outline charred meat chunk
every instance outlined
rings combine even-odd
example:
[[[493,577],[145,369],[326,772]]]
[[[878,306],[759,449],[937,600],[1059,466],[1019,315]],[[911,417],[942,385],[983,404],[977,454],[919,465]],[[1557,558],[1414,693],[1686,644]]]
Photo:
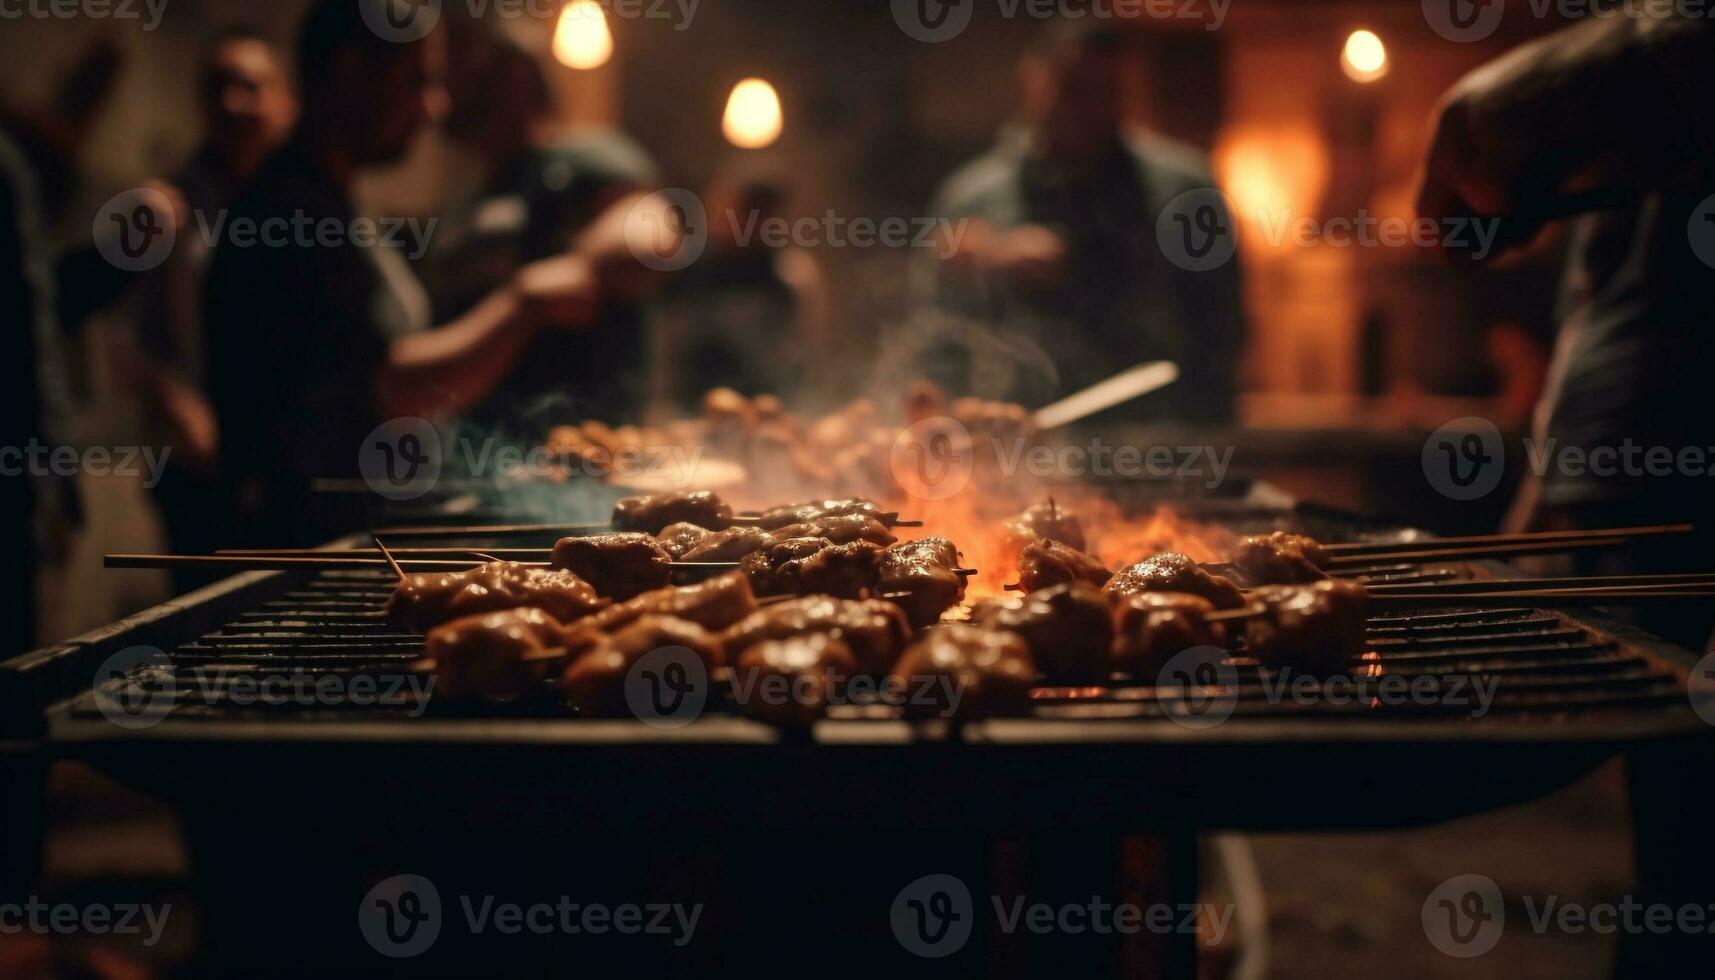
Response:
[[[943,612],[962,601],[965,591],[965,578],[959,574],[960,556],[956,546],[944,537],[932,536],[892,545],[882,551],[877,561],[875,594],[899,605],[915,629],[938,621]]]
[[[684,522],[680,522],[668,526],[654,536],[670,557],[676,560],[683,560],[686,553],[692,550],[712,535],[717,533],[695,524]]]
[[[737,561],[770,543],[774,538],[768,531],[752,526],[737,526],[711,533],[696,546],[690,549],[682,556],[682,560],[693,562],[718,562]]]
[[[766,529],[774,529],[793,524],[810,523],[826,518],[854,514],[874,516],[881,512],[879,505],[872,501],[858,498],[827,499],[777,507],[763,512],[757,520],[757,525]]]
[[[1175,592],[1203,596],[1219,609],[1238,608],[1244,605],[1243,594],[1229,579],[1209,573],[1185,554],[1166,552],[1151,557],[1115,573],[1103,590],[1112,598],[1117,599],[1143,592]]]
[[[620,629],[602,635],[596,644],[578,657],[565,669],[562,688],[565,700],[582,714],[598,717],[623,717],[632,713],[626,697],[626,679],[631,669],[645,655],[669,647],[689,649],[702,667],[702,676],[688,678],[689,683],[709,685],[709,673],[721,664],[720,650],[711,633],[694,623],[668,616],[646,615]]]
[[[530,566],[514,562],[491,562],[457,572],[412,574],[399,582],[383,609],[387,619],[422,633],[435,626],[464,616],[527,607],[538,607],[564,624],[605,608],[612,600],[601,597],[591,583],[571,571]]]
[[[591,583],[599,594],[624,601],[648,590],[667,586],[671,578],[673,561],[669,553],[649,534],[638,532],[616,532],[591,536],[561,538],[553,548],[550,561],[552,567],[571,571]]]
[[[1074,514],[1058,506],[1051,500],[1045,503],[1034,505],[1005,523],[1003,527],[1010,546],[1016,548],[1041,540],[1053,541],[1079,551],[1086,550],[1087,541],[1081,520]]]
[[[612,606],[580,621],[567,632],[574,646],[588,646],[601,634],[622,628],[646,616],[661,615],[686,620],[710,630],[722,630],[757,610],[757,605],[748,580],[743,574],[733,571],[697,584],[653,590]]]
[[[1037,669],[1025,639],[1012,632],[986,629],[968,624],[948,624],[932,629],[905,651],[892,671],[891,679],[905,695],[906,714],[919,717],[950,717],[965,721],[1026,712]]]
[[[670,525],[678,523],[688,523],[712,530],[724,529],[732,523],[732,508],[711,491],[677,491],[669,493],[630,497],[619,501],[613,510],[612,525],[615,530],[657,534]]]
[[[1112,608],[1114,626],[1113,667],[1143,682],[1153,682],[1170,658],[1200,645],[1226,648],[1227,634],[1223,624],[1208,621],[1207,616],[1215,611],[1215,606],[1203,596],[1169,592],[1141,592],[1118,599]]]
[[[433,697],[455,700],[477,700],[502,703],[518,700],[544,688],[549,675],[558,673],[567,657],[561,623],[540,608],[520,608],[465,617],[442,624],[429,632],[425,644],[425,655],[419,666],[434,671]]]
[[[731,655],[737,655],[761,641],[822,633],[835,637],[847,645],[855,659],[860,672],[872,675],[885,674],[898,657],[911,636],[911,629],[900,609],[889,603],[875,600],[853,601],[818,595],[787,600],[763,607],[721,633],[722,646]]]
[[[1272,668],[1290,667],[1310,674],[1333,674],[1350,670],[1366,649],[1368,593],[1360,584],[1331,579],[1307,585],[1258,587],[1249,593],[1250,600],[1264,608],[1262,614],[1246,619],[1246,653]]]
[[[1108,603],[1097,590],[1083,583],[1055,585],[1026,595],[987,600],[973,608],[971,622],[984,628],[1008,631],[1024,639],[1038,668],[1050,684],[1073,685],[1101,683],[1107,677],[1115,627]]]
[[[1327,579],[1328,556],[1319,543],[1306,536],[1278,531],[1268,535],[1243,538],[1233,552],[1232,561],[1253,584],[1306,584]]]
[[[823,715],[836,685],[856,673],[856,660],[847,644],[829,633],[812,633],[756,643],[740,654],[734,667],[734,691],[740,711],[759,720],[784,727],[808,725]]]
[[[1096,558],[1061,542],[1049,540],[1040,540],[1027,545],[1019,553],[1019,583],[1024,590],[1032,592],[1058,585],[1080,582],[1100,588],[1112,578],[1114,573]]]

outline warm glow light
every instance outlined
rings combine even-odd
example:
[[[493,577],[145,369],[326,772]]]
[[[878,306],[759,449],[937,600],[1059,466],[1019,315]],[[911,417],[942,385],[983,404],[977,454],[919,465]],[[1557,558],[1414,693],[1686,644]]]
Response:
[[[1360,83],[1372,82],[1386,74],[1388,66],[1388,55],[1382,40],[1372,31],[1360,29],[1352,32],[1346,40],[1341,57],[1341,65],[1348,77]]]
[[[1330,178],[1331,165],[1326,145],[1312,120],[1294,120],[1264,126],[1230,127],[1221,132],[1212,155],[1219,182],[1230,201],[1251,254],[1257,258],[1293,253],[1290,231],[1293,222],[1314,217]]]
[[[555,58],[567,67],[580,70],[596,69],[606,63],[613,53],[614,43],[603,11],[597,0],[572,0],[562,11],[555,30],[552,47]]]
[[[735,146],[746,149],[756,149],[768,146],[778,139],[783,129],[783,115],[779,98],[773,86],[763,79],[751,78],[739,82],[732,91],[725,110],[722,126],[725,137]]]

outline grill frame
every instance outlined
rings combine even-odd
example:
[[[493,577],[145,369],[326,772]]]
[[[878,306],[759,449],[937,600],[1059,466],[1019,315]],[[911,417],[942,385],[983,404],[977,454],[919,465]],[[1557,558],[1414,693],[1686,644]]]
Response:
[[[1566,784],[1632,746],[1711,734],[1683,694],[1696,655],[1588,611],[1535,613],[1585,631],[1673,677],[1675,694],[1632,705],[1462,718],[1236,715],[1214,728],[1191,729],[1161,718],[1007,718],[955,727],[943,722],[826,720],[807,733],[786,732],[733,716],[709,716],[681,729],[657,729],[635,722],[523,716],[376,718],[277,716],[222,720],[174,715],[147,729],[124,730],[87,711],[91,682],[103,660],[130,646],[172,649],[246,619],[258,629],[268,604],[313,587],[314,573],[301,571],[245,573],[57,646],[0,665],[0,738],[29,741],[49,759],[76,758],[170,800],[272,815],[287,810],[337,818],[354,813],[423,814],[509,801],[513,825],[575,817],[585,826],[667,829],[716,826],[787,829],[938,826],[949,829],[1088,828],[1137,832],[1222,827],[1260,829],[1388,827],[1430,822],[1531,798]],[[1488,562],[1485,573],[1506,577],[1508,566]],[[1425,771],[1464,777],[1424,780]],[[1304,510],[1275,514],[1290,521]]]

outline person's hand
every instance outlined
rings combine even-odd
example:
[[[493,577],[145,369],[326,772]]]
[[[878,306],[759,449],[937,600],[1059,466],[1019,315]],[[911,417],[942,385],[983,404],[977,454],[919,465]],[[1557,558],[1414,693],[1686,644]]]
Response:
[[[1454,223],[1475,220],[1502,221],[1507,226],[1504,244],[1513,245],[1533,238],[1538,225],[1520,213],[1519,191],[1524,165],[1525,140],[1505,132],[1490,107],[1499,80],[1487,69],[1481,69],[1461,81],[1444,96],[1438,108],[1432,139],[1417,194],[1418,216],[1438,222],[1450,238]],[[1468,233],[1459,237],[1468,241],[1473,237]],[[1472,255],[1481,260],[1489,255]]]
[[[1057,286],[1063,281],[1069,251],[1061,235],[1048,227],[1037,225],[1023,225],[1015,228],[993,231],[984,246],[982,262],[990,271],[1026,285],[1045,287]]]
[[[600,307],[599,282],[590,262],[580,255],[564,255],[527,264],[515,274],[513,287],[522,308],[532,323],[550,328],[577,329],[591,325]]]

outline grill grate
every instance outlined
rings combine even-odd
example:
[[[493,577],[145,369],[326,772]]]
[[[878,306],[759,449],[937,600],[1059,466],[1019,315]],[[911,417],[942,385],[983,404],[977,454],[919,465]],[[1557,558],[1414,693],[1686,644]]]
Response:
[[[1369,621],[1369,653],[1349,674],[1374,689],[1383,684],[1414,684],[1421,695],[1407,699],[1356,696],[1300,699],[1282,695],[1284,676],[1240,659],[1237,685],[1223,692],[1236,716],[1409,718],[1495,716],[1661,704],[1684,699],[1681,679],[1652,657],[1556,613],[1525,609],[1436,609],[1417,613],[1388,612]],[[391,591],[391,577],[383,571],[324,571],[295,588],[256,604],[218,628],[168,651],[164,662],[147,663],[103,692],[120,697],[171,697],[173,719],[237,720],[288,716],[371,719],[464,716],[478,710],[420,699],[409,667],[422,653],[422,638],[385,621],[380,610]],[[1033,695],[1033,714],[1044,719],[1145,719],[1166,717],[1173,701],[1148,683],[1119,683],[1097,688],[1039,688]],[[323,676],[393,694],[360,704],[257,700],[257,684],[284,677],[309,686]],[[1468,573],[1450,568],[1421,569],[1383,566],[1359,577],[1367,581],[1442,581]],[[894,709],[873,702],[831,708],[831,719],[895,719]],[[507,707],[502,716],[569,717],[568,711],[549,699],[541,703]],[[71,705],[74,717],[92,717],[100,710],[93,693],[85,693]],[[1470,699],[1479,689],[1493,692],[1479,714]]]

